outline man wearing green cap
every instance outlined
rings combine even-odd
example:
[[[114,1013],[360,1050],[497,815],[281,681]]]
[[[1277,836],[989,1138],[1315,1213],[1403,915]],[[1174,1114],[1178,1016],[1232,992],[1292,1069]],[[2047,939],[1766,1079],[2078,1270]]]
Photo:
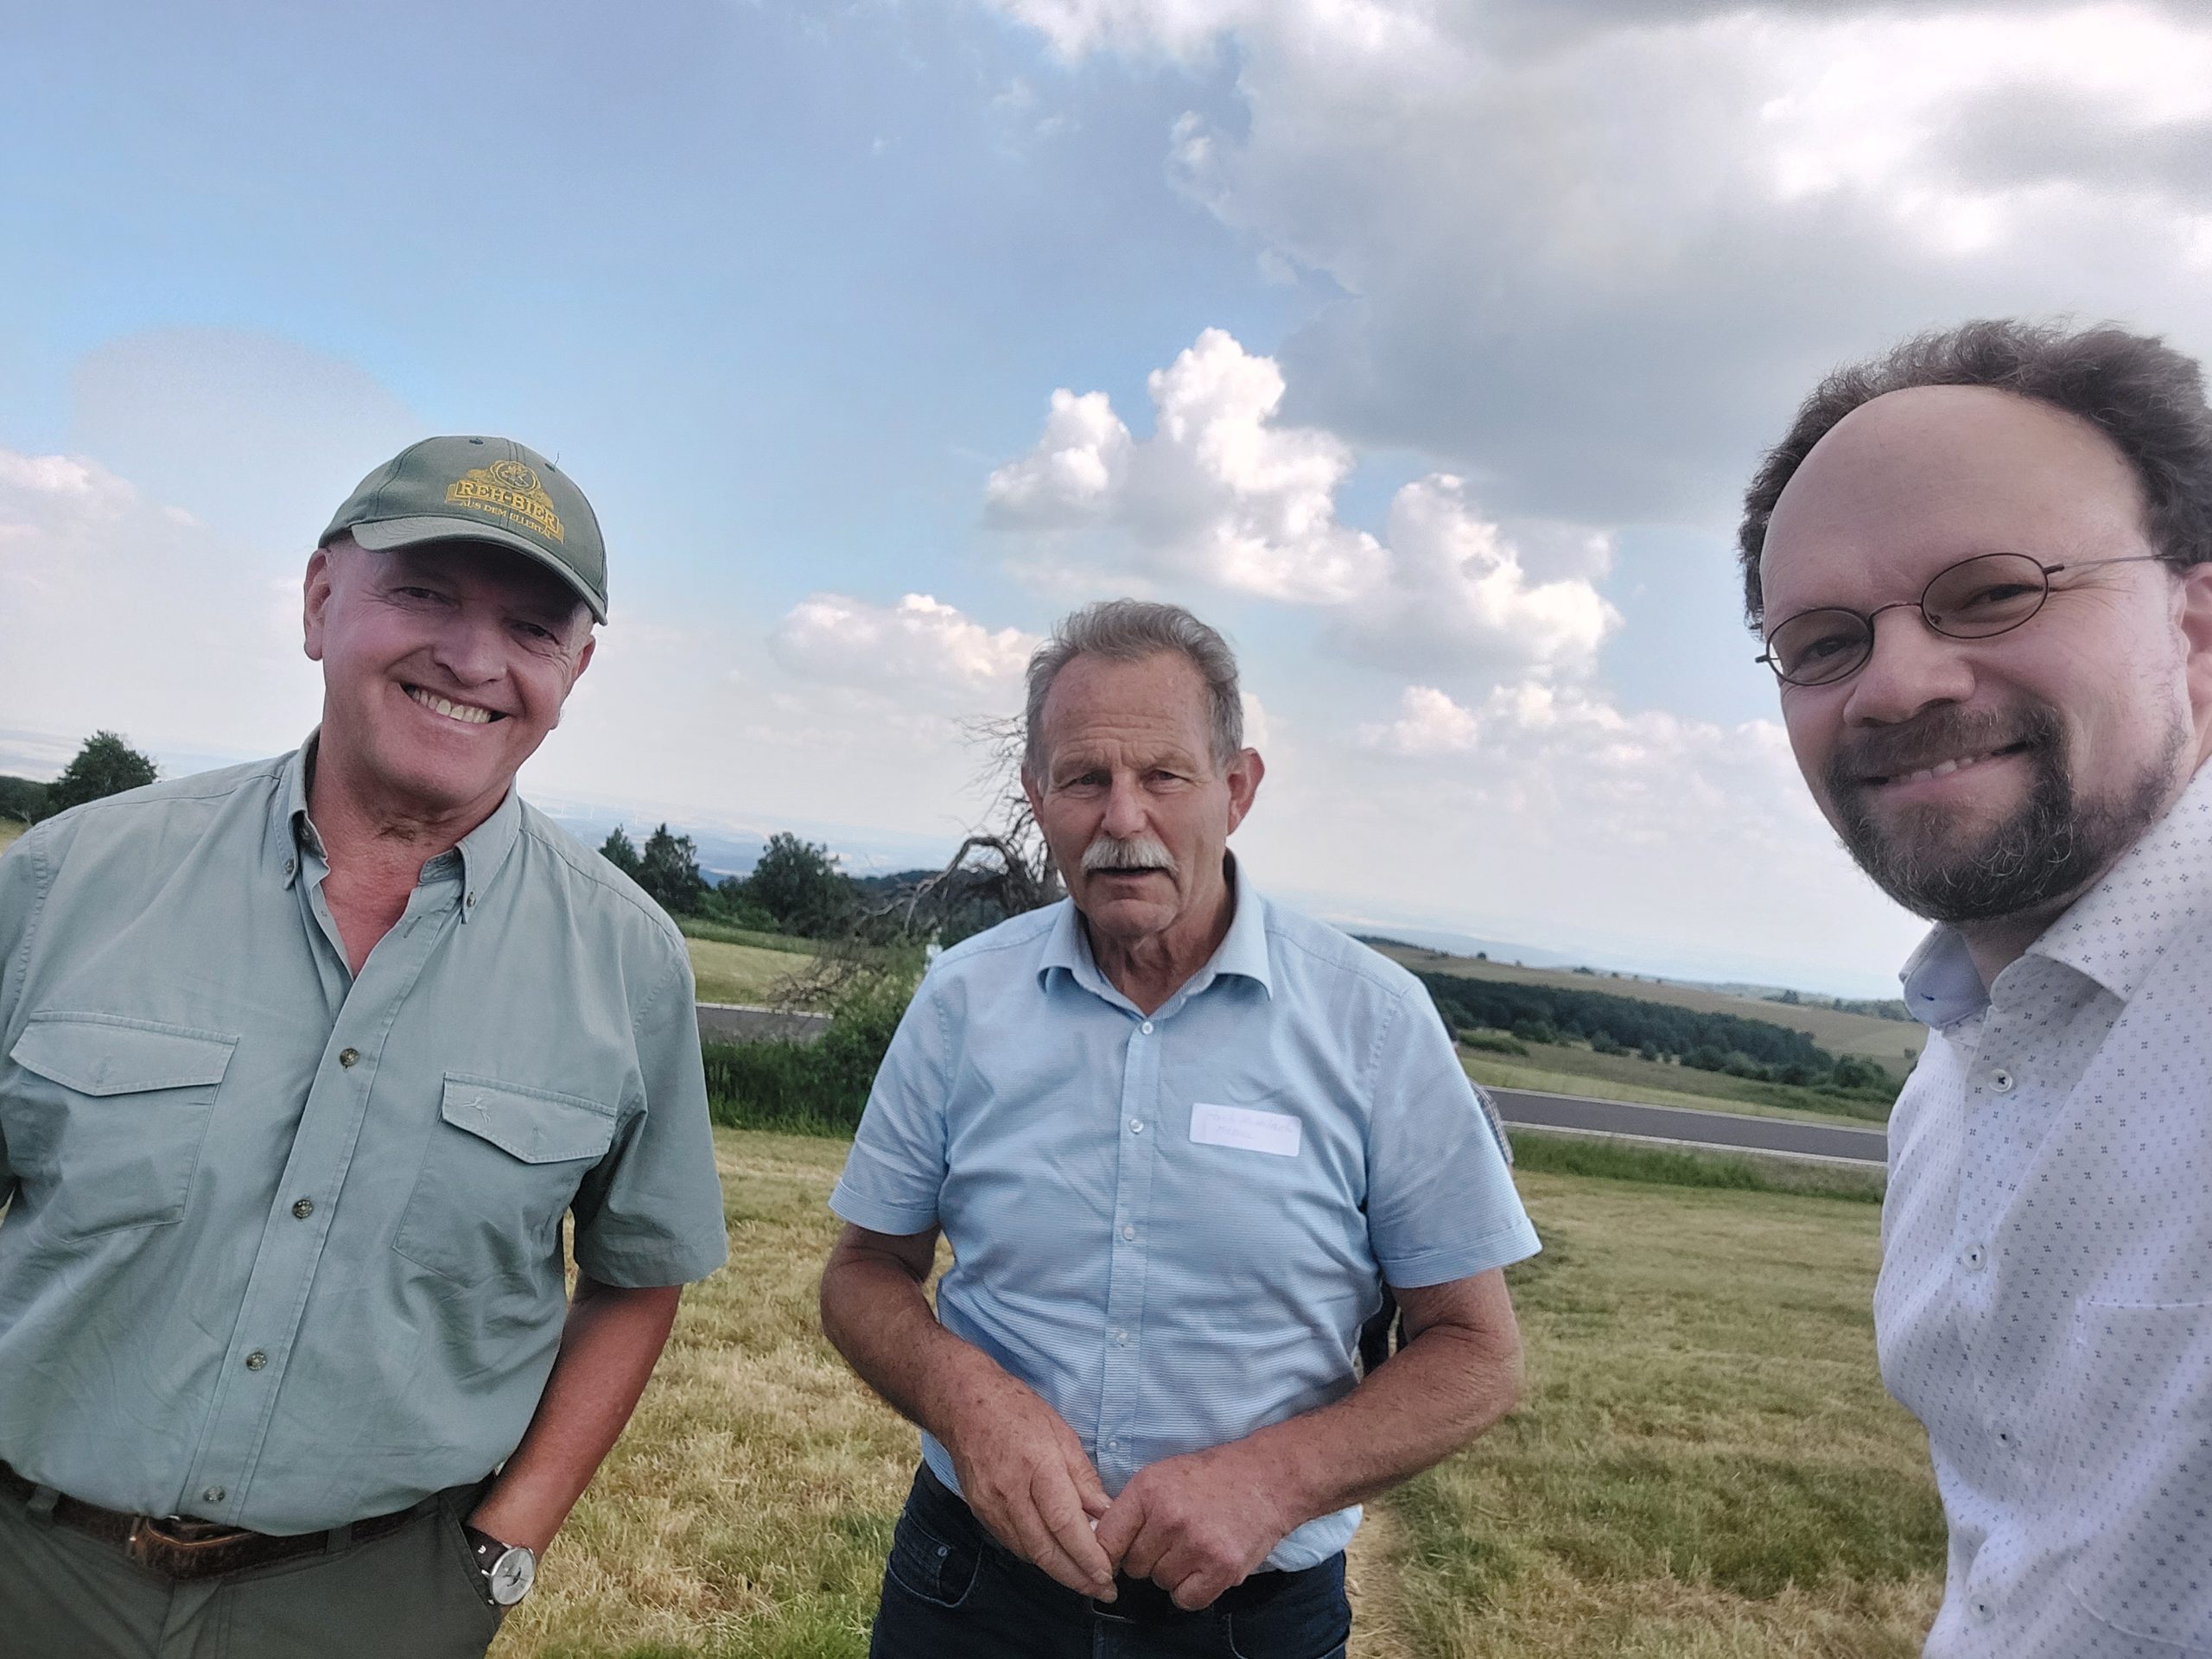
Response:
[[[0,858],[0,1649],[55,1659],[480,1656],[626,1421],[665,1341],[682,1288],[726,1255],[686,953],[677,931],[634,885],[518,800],[514,773],[556,724],[606,614],[605,551],[590,505],[554,464],[503,439],[451,436],[419,442],[367,478],[337,514],[307,565],[304,645],[324,675],[322,724],[292,755],[130,791],[47,820]],[[574,1294],[564,1291],[563,1217],[573,1217]]]

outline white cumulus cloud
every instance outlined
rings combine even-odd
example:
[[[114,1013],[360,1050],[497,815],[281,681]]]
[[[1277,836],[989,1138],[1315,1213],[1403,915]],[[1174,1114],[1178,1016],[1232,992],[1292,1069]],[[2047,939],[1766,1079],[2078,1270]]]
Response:
[[[1357,463],[1352,448],[1330,431],[1277,422],[1287,385],[1279,365],[1211,328],[1169,366],[1148,377],[1155,418],[1153,435],[1136,439],[1102,392],[1055,391],[1044,431],[1030,453],[992,473],[986,486],[987,512],[1000,526],[1052,535],[1088,534],[1079,553],[1143,575],[1197,581],[1229,591],[1330,608],[1330,641],[1346,653],[1394,667],[1456,673],[1586,674],[1621,619],[1592,583],[1611,562],[1607,538],[1552,524],[1530,527],[1546,564],[1570,570],[1547,579],[1535,574],[1512,537],[1475,510],[1461,478],[1438,473],[1404,485],[1392,500],[1386,541],[1341,521],[1336,499]]]
[[[2212,258],[2212,18],[2201,5],[2032,1],[1899,7],[1871,0],[995,0],[1063,55],[1235,63],[1233,87],[1193,74],[1192,111],[1160,139],[1173,181],[1244,238],[1271,270],[1313,272],[1324,308],[1277,354],[1299,386],[1300,413],[1360,446],[1414,448],[1479,478],[1494,510],[1599,522],[1724,519],[1753,457],[1821,372],[1916,328],[1989,313],[2113,315],[2210,346],[2201,296]]]
[[[924,697],[934,704],[1002,704],[1039,640],[1014,627],[993,630],[929,594],[909,594],[887,607],[838,593],[814,594],[788,612],[775,629],[771,643],[779,660],[796,673],[829,683]]]
[[[1339,602],[1370,589],[1382,575],[1383,556],[1376,538],[1338,522],[1333,498],[1355,464],[1351,448],[1328,431],[1276,423],[1286,386],[1273,359],[1249,353],[1226,331],[1209,328],[1167,368],[1153,372],[1147,381],[1155,415],[1153,436],[1136,440],[1103,393],[1055,392],[1045,432],[1029,454],[993,472],[986,485],[986,512],[1000,526],[1050,532],[1111,527],[1123,535],[1140,567],[1155,575],[1193,578],[1227,589],[1287,601]]]

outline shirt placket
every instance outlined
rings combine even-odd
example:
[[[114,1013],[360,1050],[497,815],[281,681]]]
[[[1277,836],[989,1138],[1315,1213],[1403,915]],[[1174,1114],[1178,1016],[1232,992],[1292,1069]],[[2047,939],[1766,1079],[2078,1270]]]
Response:
[[[1160,1121],[1161,1022],[1151,1018],[1133,1020],[1125,1052],[1120,1116],[1099,1416],[1096,1445],[1099,1473],[1109,1490],[1116,1491],[1136,1473],[1150,1194],[1162,1125]]]
[[[346,994],[326,1043],[260,1239],[201,1440],[186,1478],[179,1505],[205,1518],[233,1522],[245,1508],[280,1390],[296,1349],[300,1326],[375,1085],[386,1041],[401,1008],[457,912],[460,880],[458,871],[417,887],[402,916],[373,951]]]

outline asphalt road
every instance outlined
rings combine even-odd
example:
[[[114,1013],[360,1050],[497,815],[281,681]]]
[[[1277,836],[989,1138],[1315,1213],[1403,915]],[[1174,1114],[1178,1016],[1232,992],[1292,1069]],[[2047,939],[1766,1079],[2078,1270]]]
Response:
[[[1745,1116],[1724,1112],[1586,1099],[1552,1094],[1491,1088],[1489,1091],[1508,1125],[1584,1131],[1793,1156],[1816,1157],[1881,1166],[1886,1160],[1886,1136],[1881,1128],[1850,1128],[1783,1119]],[[771,1037],[812,1039],[827,1025],[826,1015],[787,1014],[739,1006],[702,1003],[696,1010],[702,1038],[707,1041],[744,1041]]]
[[[1507,1124],[1634,1136],[1781,1154],[1826,1158],[1876,1166],[1886,1163],[1886,1134],[1881,1128],[1853,1128],[1779,1118],[1746,1116],[1717,1111],[1605,1101],[1503,1089],[1487,1090]]]

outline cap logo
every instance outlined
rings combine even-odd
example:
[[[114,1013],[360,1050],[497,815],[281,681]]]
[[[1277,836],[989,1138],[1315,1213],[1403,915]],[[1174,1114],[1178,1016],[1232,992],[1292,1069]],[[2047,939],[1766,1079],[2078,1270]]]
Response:
[[[564,525],[535,470],[517,460],[507,459],[470,470],[448,486],[447,503],[505,519],[558,543],[565,543]]]

